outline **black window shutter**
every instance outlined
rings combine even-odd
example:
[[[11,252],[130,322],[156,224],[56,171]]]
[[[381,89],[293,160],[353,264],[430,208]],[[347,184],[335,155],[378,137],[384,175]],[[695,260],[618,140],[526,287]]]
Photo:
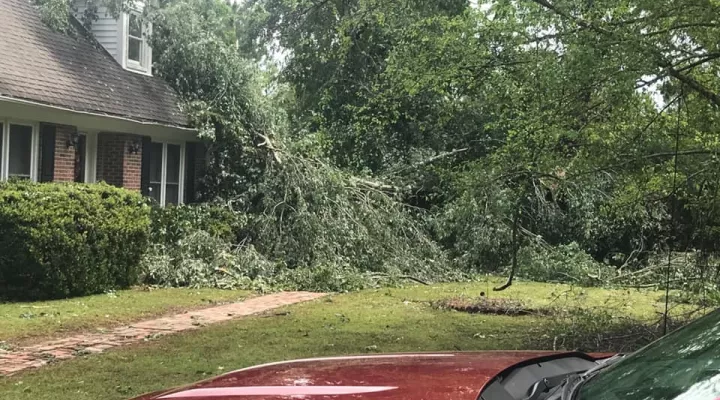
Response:
[[[196,200],[196,184],[195,180],[196,170],[196,161],[197,143],[189,142],[186,145],[186,153],[185,158],[186,162],[185,175],[185,190],[184,199],[186,204],[194,203]]]
[[[149,187],[150,189],[150,173],[151,137],[143,137],[142,142],[142,147],[141,172],[141,194],[145,196],[149,196],[150,194]]]
[[[54,179],[54,165],[55,147],[56,127],[55,125],[42,123],[40,126],[40,140],[41,144],[40,159],[40,182],[52,182]]]

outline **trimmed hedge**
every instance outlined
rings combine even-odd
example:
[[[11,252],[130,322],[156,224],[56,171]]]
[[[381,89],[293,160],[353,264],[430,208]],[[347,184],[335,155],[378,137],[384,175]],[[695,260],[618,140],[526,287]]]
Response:
[[[60,298],[100,293],[108,290],[127,287],[137,283],[140,272],[140,261],[148,246],[149,218],[150,208],[140,194],[104,184],[77,184],[47,183],[39,184],[21,181],[0,183],[0,299],[39,299]]]

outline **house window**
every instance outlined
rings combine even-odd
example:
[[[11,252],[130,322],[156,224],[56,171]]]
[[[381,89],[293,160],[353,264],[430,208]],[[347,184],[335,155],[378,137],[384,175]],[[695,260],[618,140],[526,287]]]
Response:
[[[177,144],[153,142],[150,146],[149,179],[149,196],[154,199],[162,206],[173,204],[182,204],[183,200],[184,152],[184,145]]]
[[[10,178],[23,179],[28,179],[33,181],[37,181],[38,169],[38,147],[39,139],[37,126],[34,124],[22,123],[10,121],[0,121],[0,131],[2,135],[0,142],[0,179],[5,180]]]
[[[180,200],[180,163],[181,153],[180,146],[167,144],[166,147],[166,170],[164,186],[165,186],[165,204],[179,204]]]
[[[97,179],[97,156],[98,136],[97,132],[86,132],[80,137],[84,139],[83,144],[85,148],[84,157],[85,164],[83,169],[85,174],[84,179],[84,183],[95,183]]]
[[[149,72],[150,66],[150,50],[147,41],[147,37],[149,34],[149,25],[142,20],[141,14],[134,12],[130,12],[127,19],[128,23],[126,28],[127,34],[127,43],[126,41],[127,51],[126,64],[127,68],[143,72]]]

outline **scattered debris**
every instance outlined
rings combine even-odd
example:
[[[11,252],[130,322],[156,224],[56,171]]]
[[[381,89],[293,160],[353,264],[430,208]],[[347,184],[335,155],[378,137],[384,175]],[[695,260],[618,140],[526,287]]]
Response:
[[[86,348],[82,348],[74,351],[73,354],[74,357],[81,357],[91,354],[93,353]]]
[[[163,333],[159,332],[158,332],[147,335],[143,339],[144,341],[148,341],[157,339],[163,336]]]
[[[534,308],[528,307],[522,302],[518,300],[499,298],[495,298],[491,299],[486,297],[475,298],[455,297],[456,298],[444,299],[432,303],[436,308],[447,309],[476,314],[486,314],[515,316],[534,315],[549,315],[553,313],[553,309]]]
[[[0,341],[0,351],[12,351],[14,350],[14,346],[9,343],[5,341]]]

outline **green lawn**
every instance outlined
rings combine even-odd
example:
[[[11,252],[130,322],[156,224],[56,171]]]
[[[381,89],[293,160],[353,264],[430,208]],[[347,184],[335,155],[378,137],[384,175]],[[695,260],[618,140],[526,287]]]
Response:
[[[59,335],[74,331],[114,326],[155,316],[197,308],[207,307],[218,302],[232,302],[248,297],[249,292],[205,289],[196,290],[190,289],[135,289],[73,299],[25,303],[21,302],[9,303],[0,303],[0,341],[7,341],[13,343],[31,341],[35,338]]]
[[[188,383],[227,371],[259,363],[303,357],[382,352],[504,349],[521,349],[527,346],[529,328],[542,323],[538,317],[528,316],[520,317],[473,315],[458,312],[437,310],[428,303],[432,300],[453,296],[474,295],[487,290],[488,283],[475,283],[385,289],[335,296],[289,307],[287,315],[254,316],[109,352],[68,361],[10,378],[0,379],[0,398],[8,400],[122,400],[146,392]],[[559,306],[612,306],[621,314],[650,317],[654,312],[662,293],[572,288],[567,286],[530,283],[518,283],[498,296],[527,300],[529,304],[546,305],[561,295],[554,303]]]

